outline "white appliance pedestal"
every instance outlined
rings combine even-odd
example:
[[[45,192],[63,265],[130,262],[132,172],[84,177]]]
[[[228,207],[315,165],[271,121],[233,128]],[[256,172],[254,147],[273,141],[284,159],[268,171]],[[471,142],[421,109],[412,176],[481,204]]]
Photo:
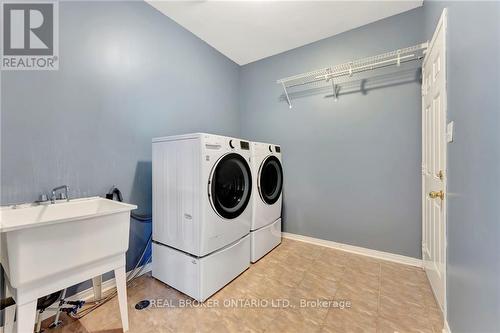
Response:
[[[154,259],[152,273],[153,277],[163,282],[200,302],[203,302],[234,279],[249,267],[250,263],[250,236],[248,235],[241,239],[213,253],[201,258],[194,257],[188,254],[158,243],[154,243],[152,248]]]
[[[274,222],[266,226],[256,230],[250,232],[251,246],[251,262],[254,263],[270,252],[281,243],[281,228],[282,224],[281,217]]]

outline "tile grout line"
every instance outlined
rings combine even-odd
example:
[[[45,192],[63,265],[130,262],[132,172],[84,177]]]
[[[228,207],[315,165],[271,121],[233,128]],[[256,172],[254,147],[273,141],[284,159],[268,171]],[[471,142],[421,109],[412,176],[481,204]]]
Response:
[[[331,310],[331,308],[329,308],[326,312],[326,313],[322,319],[322,320],[319,326],[320,330],[322,330],[325,322],[329,313]],[[327,251],[324,249],[322,249],[322,253],[314,260],[313,264],[313,266],[315,262],[319,260],[319,258]],[[338,289],[337,287],[335,290],[335,292],[332,297],[332,300],[334,300]],[[303,279],[305,279],[305,277],[306,273],[304,271]]]
[[[308,270],[304,270],[301,274],[302,276],[300,280],[298,281],[297,286],[298,288],[304,280],[305,279],[306,271]],[[274,315],[275,316],[271,316],[272,318],[271,323],[277,316],[278,318],[279,312],[280,310],[283,311],[285,310],[283,309],[278,309]],[[263,328],[265,329],[261,332],[263,333],[267,332],[268,328]],[[313,264],[317,259],[316,257],[313,262]],[[292,289],[295,287],[289,287]]]
[[[346,269],[346,265],[343,265],[342,274],[340,279],[339,280],[338,287],[337,287],[333,296],[333,300],[337,299],[336,298],[336,296],[344,278]],[[321,327],[325,326],[325,323],[331,311],[335,311],[331,308],[329,308],[325,316],[321,325],[320,325]]]
[[[336,288],[333,298],[335,301],[335,298],[342,283],[345,278],[345,273],[347,266],[347,261],[344,266],[343,264],[342,274],[339,280],[338,287],[339,288]],[[326,321],[328,317],[328,316],[333,309],[331,308],[329,308],[325,316],[321,325],[320,326],[321,330],[323,330]]]

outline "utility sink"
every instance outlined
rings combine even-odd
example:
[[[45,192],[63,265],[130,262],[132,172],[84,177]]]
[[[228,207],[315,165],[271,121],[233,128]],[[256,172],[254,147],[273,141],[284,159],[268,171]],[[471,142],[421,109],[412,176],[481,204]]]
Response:
[[[128,320],[124,322],[124,316],[127,317],[126,307],[125,273],[125,254],[128,249],[129,241],[130,211],[137,208],[137,206],[96,197],[46,204],[33,205],[29,204],[5,207],[0,208],[0,238],[1,262],[6,274],[8,287],[17,303],[17,331],[25,333],[32,330],[35,319],[36,302],[38,298],[110,271],[114,269],[118,288],[121,314],[124,331],[128,330]],[[121,302],[125,302],[124,308]]]

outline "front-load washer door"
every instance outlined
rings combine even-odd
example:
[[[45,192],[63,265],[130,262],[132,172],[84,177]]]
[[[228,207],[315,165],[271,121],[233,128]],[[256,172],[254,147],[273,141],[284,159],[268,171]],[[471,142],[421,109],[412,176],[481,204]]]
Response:
[[[218,215],[226,219],[234,219],[243,213],[249,202],[251,195],[252,181],[250,168],[246,160],[240,155],[236,153],[228,153],[219,159],[212,170],[209,186],[209,195],[212,206]]]
[[[278,158],[274,156],[268,156],[263,162],[259,170],[258,184],[258,188],[260,196],[265,203],[271,205],[275,203],[279,199],[281,195],[283,183],[283,176],[282,167],[280,162]]]

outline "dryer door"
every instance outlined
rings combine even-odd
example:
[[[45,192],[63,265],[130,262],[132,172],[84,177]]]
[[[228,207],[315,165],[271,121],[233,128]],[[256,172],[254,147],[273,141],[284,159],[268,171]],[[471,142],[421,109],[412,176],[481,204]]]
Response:
[[[245,159],[240,155],[236,153],[229,153],[220,158],[215,165],[211,174],[209,186],[209,195],[212,206],[218,215],[227,219],[233,219],[239,216],[244,211],[248,204],[251,194],[252,183],[250,167]]]
[[[270,205],[274,204],[278,200],[280,196],[282,191],[283,179],[283,174],[281,164],[278,158],[274,156],[270,155],[265,159],[261,165],[259,172],[258,187],[260,196],[264,202]]]

